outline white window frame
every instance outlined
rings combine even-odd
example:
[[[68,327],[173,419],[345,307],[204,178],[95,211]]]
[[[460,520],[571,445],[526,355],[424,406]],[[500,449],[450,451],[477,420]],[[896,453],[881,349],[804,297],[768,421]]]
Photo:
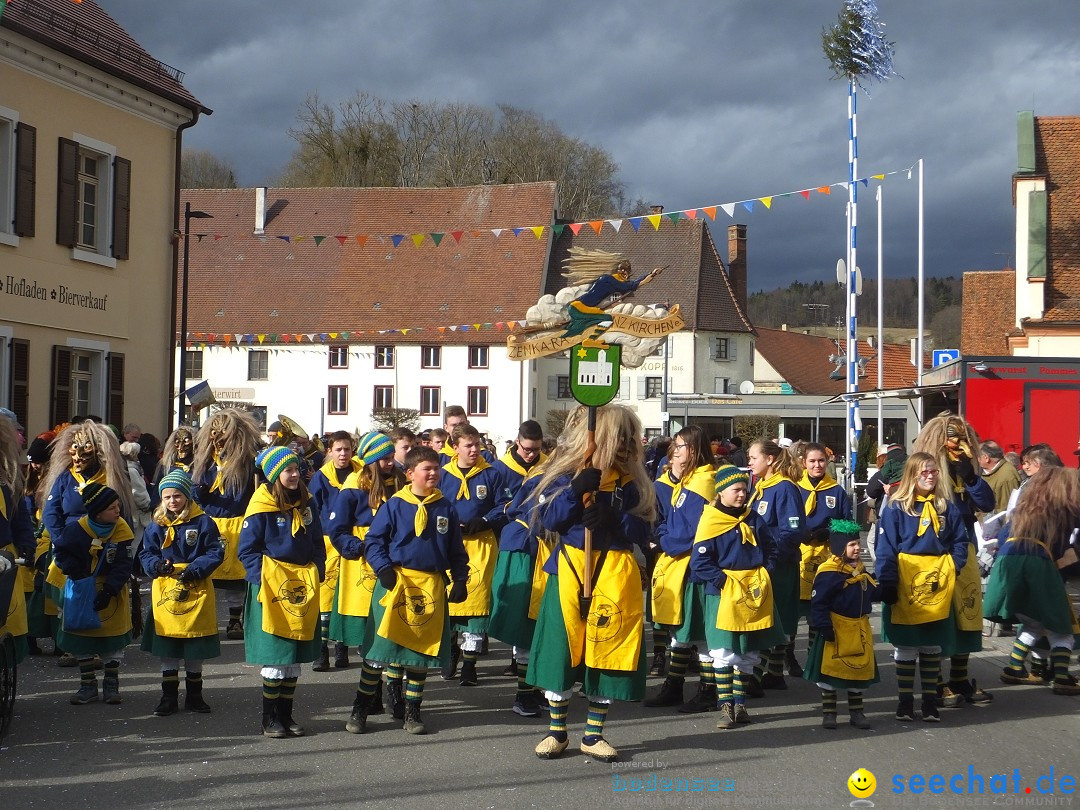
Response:
[[[84,154],[89,153],[97,155],[98,173],[97,192],[98,198],[97,207],[99,215],[96,227],[95,248],[75,247],[71,249],[71,258],[112,268],[116,268],[116,259],[110,254],[113,226],[113,187],[114,179],[113,172],[117,150],[115,146],[79,133],[73,133],[72,140],[79,144],[79,167],[81,176],[81,165]],[[81,185],[77,184],[77,192],[80,202],[75,224],[77,239],[81,240],[82,234]]]
[[[437,386],[421,386],[420,391],[420,415],[425,416],[436,416],[441,414],[441,387]],[[434,392],[433,400],[429,403],[425,401],[425,397],[430,397],[433,395],[429,392]]]
[[[348,412],[348,385],[328,385],[327,402],[327,413],[330,415],[346,415]],[[335,396],[340,396],[342,403],[335,403]]]
[[[88,414],[94,414],[104,416],[106,409],[106,373],[105,358],[110,350],[110,343],[107,342],[68,338],[64,344],[74,352],[80,352],[90,356],[90,392]],[[74,396],[74,356],[73,358],[71,388],[70,396]],[[76,411],[71,411],[71,415],[75,415]]]
[[[260,350],[250,349],[248,352],[248,360],[247,377],[248,381],[269,381],[269,358],[270,352],[267,350]],[[266,359],[266,369],[265,376],[259,377],[253,377],[251,365],[252,361],[255,356],[260,356]]]
[[[573,399],[573,395],[570,384],[570,375],[556,375],[556,398],[559,400]],[[565,381],[565,389],[563,386],[563,381]]]
[[[337,344],[328,346],[328,368],[333,369],[348,369],[349,365],[349,357],[348,346],[343,344]]]
[[[395,366],[396,354],[394,345],[376,345],[374,348],[374,367],[377,369],[393,369]]]
[[[643,399],[658,399],[662,398],[663,390],[663,376],[644,376]],[[655,393],[650,393],[650,384],[654,382],[658,384],[658,388],[656,388]]]
[[[0,189],[0,244],[18,247],[20,238],[15,234],[13,225],[17,168],[16,163],[16,130],[19,123],[19,112],[0,105],[0,177],[5,183]]]
[[[421,345],[421,368],[426,369],[441,369],[441,346],[435,345]]]
[[[373,388],[373,410],[391,409],[394,408],[394,386],[390,385],[375,385]],[[389,404],[384,403],[380,405],[380,395],[389,392]]]
[[[469,386],[467,390],[467,403],[466,412],[468,416],[488,416],[490,406],[489,397],[489,386]],[[482,397],[482,410],[478,407],[481,403],[478,401]],[[474,402],[474,396],[477,398]]]
[[[471,369],[489,369],[490,359],[489,347],[485,345],[468,345],[468,367]],[[474,351],[476,354],[476,359],[474,362]]]
[[[200,380],[204,378],[203,371],[205,367],[205,355],[203,349],[183,349],[182,360],[184,365],[185,379],[191,381]],[[198,357],[198,374],[194,374],[194,363],[189,361],[189,356],[193,359]]]

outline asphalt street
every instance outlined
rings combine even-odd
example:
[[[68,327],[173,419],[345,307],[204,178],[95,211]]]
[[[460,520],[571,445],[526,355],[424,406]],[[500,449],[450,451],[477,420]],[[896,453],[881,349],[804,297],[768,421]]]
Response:
[[[158,660],[130,646],[121,673],[122,705],[69,706],[68,697],[78,686],[78,670],[58,668],[52,656],[29,657],[19,671],[19,693],[12,727],[0,745],[0,808],[270,808],[321,808],[395,804],[404,808],[603,807],[838,807],[851,805],[847,777],[862,766],[876,775],[877,791],[870,799],[876,807],[1000,806],[1080,806],[1066,776],[1080,779],[1080,697],[1056,696],[1042,686],[1004,686],[997,681],[1012,639],[987,637],[984,651],[972,657],[972,675],[996,697],[991,704],[942,711],[941,724],[896,722],[895,674],[886,644],[877,645],[882,683],[865,693],[873,730],[859,731],[847,725],[842,702],[839,730],[821,729],[819,693],[811,683],[788,677],[788,688],[749,703],[753,724],[725,732],[715,728],[716,714],[680,715],[672,709],[646,709],[639,703],[613,706],[605,735],[621,752],[620,763],[595,762],[575,749],[584,724],[585,700],[574,698],[570,712],[571,747],[559,761],[540,761],[532,752],[547,727],[545,718],[525,719],[512,712],[514,680],[500,675],[510,656],[497,642],[480,662],[480,686],[465,688],[431,674],[422,708],[429,735],[411,737],[386,715],[373,717],[363,737],[344,732],[359,668],[314,674],[306,664],[297,691],[295,716],[309,731],[304,738],[274,740],[261,737],[259,669],[243,662],[243,642],[223,642],[223,656],[206,664],[204,693],[213,713],[152,717],[160,692]],[[936,786],[945,785],[944,793],[912,792]],[[1041,794],[1052,773],[1054,794]],[[650,693],[661,681],[650,677]],[[687,698],[696,682],[688,678]]]

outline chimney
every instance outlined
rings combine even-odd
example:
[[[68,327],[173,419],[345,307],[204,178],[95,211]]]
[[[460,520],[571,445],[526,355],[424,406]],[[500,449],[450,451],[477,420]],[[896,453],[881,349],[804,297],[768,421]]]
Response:
[[[745,225],[737,224],[728,226],[728,265],[729,279],[736,302],[744,316],[748,316],[747,284],[746,229]]]
[[[263,235],[265,231],[267,207],[266,209],[267,191],[267,187],[257,187],[255,190],[255,218],[253,235]]]
[[[655,215],[662,214],[664,210],[664,205],[651,205],[649,209],[650,211],[650,215]]]

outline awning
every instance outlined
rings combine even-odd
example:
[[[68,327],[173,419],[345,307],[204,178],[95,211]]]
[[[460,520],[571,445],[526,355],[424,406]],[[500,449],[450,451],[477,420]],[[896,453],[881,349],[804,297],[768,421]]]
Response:
[[[955,390],[959,384],[959,379],[948,382],[934,385],[914,386],[906,388],[874,390],[862,390],[855,392],[839,394],[823,401],[824,404],[855,401],[859,402],[886,399],[914,399],[936,394],[946,394]]]

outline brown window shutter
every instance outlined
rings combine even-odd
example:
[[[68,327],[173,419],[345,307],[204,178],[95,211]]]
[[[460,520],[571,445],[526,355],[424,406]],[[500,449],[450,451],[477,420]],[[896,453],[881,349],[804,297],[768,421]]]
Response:
[[[14,213],[13,224],[15,234],[20,237],[33,237],[35,233],[36,167],[36,128],[20,122],[16,128],[16,177],[14,197]]]
[[[52,378],[53,382],[51,395],[50,418],[50,425],[55,426],[70,421],[71,369],[72,358],[70,349],[63,346],[53,345]]]
[[[107,380],[108,390],[106,412],[106,423],[120,427],[124,426],[124,398],[125,358],[123,353],[110,352],[107,357]]]
[[[29,341],[24,339],[12,339],[10,347],[11,356],[10,369],[10,408],[15,414],[18,421],[24,425],[29,425],[28,413],[29,369]]]
[[[131,161],[117,156],[114,161],[113,196],[113,239],[112,254],[114,258],[125,260],[129,258],[130,206]]]
[[[78,173],[78,157],[79,147],[78,143],[61,137],[59,144],[57,207],[57,243],[70,247],[75,247],[77,243],[77,217],[78,197],[77,191]]]

